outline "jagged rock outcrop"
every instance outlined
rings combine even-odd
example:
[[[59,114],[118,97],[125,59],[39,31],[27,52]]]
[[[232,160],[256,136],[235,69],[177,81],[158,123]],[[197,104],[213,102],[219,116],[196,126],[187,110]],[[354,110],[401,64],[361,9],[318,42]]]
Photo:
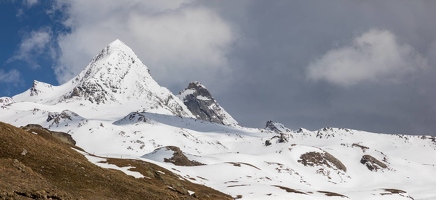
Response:
[[[370,155],[365,155],[361,158],[360,162],[365,165],[366,165],[367,168],[372,171],[377,171],[381,169],[386,169],[387,167],[387,165],[386,164],[382,162]]]
[[[174,164],[178,166],[196,166],[205,165],[201,163],[194,160],[189,160],[178,147],[172,146],[166,146],[168,147],[163,147],[169,150],[173,151],[173,156],[170,158],[164,158],[164,162],[169,162]]]
[[[29,90],[30,90],[30,96],[36,96],[42,93],[43,93],[48,90],[52,89],[53,87],[52,85],[47,83],[41,82],[34,80],[34,82],[32,86]]]
[[[1,107],[9,105],[15,102],[12,98],[8,97],[0,97],[0,105]]]
[[[325,166],[331,168],[335,168],[339,170],[345,171],[346,173],[347,169],[343,163],[335,157],[327,152],[308,152],[300,156],[300,160],[297,161],[305,166]]]
[[[53,126],[59,126],[59,124],[64,122],[67,123],[70,121],[77,120],[82,120],[83,118],[76,113],[68,110],[65,110],[61,112],[49,112],[47,116],[46,122],[51,122],[51,123],[48,128],[50,128]]]
[[[266,124],[265,130],[269,130],[274,132],[277,133],[291,133],[292,131],[292,130],[286,127],[282,124],[278,122],[276,122],[269,120],[271,121],[267,121]]]
[[[238,125],[238,122],[218,104],[207,89],[198,81],[189,83],[188,87],[180,92],[178,96],[197,119],[208,121],[225,125],[229,125],[231,126]]]
[[[161,147],[156,149],[151,153],[143,155],[142,157],[145,158],[154,160],[158,159],[159,161],[171,163],[178,166],[196,166],[205,165],[202,163],[198,162],[194,160],[190,160],[180,149],[179,147],[173,146],[164,146],[166,147]]]
[[[146,123],[150,121],[151,119],[143,114],[144,113],[136,112],[132,112],[123,118],[114,122],[113,124],[120,125],[124,124],[139,123]]]
[[[293,131],[282,124],[277,122],[271,121],[267,121],[266,125],[265,130],[271,131],[277,134],[269,139],[271,140],[266,140],[265,145],[266,146],[268,146],[272,144],[274,140],[277,143],[284,143],[289,141],[289,139],[293,137],[291,133]]]

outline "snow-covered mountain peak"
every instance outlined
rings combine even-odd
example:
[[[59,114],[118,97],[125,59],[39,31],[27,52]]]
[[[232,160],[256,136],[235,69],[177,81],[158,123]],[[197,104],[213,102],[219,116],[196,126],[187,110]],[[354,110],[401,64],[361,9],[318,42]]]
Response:
[[[149,72],[148,68],[142,63],[132,49],[119,40],[114,41],[100,51],[100,53],[94,57],[85,69],[77,76],[71,81],[74,83],[78,83],[86,81],[90,79],[96,79],[104,82],[110,84],[110,82],[119,82],[119,79],[124,79],[127,73],[135,73],[142,76],[136,78],[146,79],[147,78],[151,78]]]
[[[193,81],[189,83],[188,88],[203,88],[207,90],[207,88],[202,84],[198,81]]]
[[[164,110],[165,113],[188,117],[193,117],[187,108],[167,89],[159,85],[151,76],[148,69],[137,56],[132,49],[119,40],[115,40],[106,47],[102,49],[100,53],[92,59],[92,60],[83,71],[69,82],[73,87],[69,92],[62,96],[62,99],[67,100],[73,99],[86,100],[98,104],[106,104],[110,103],[125,104],[129,104],[129,102],[142,102],[143,112],[152,109]]]
[[[192,114],[180,100],[167,89],[159,85],[151,76],[148,69],[133,51],[131,48],[119,40],[115,40],[100,51],[91,61],[82,72],[72,79],[64,84],[59,86],[54,86],[36,81],[32,87],[27,91],[13,97],[17,101],[27,101],[48,104],[70,103],[79,102],[81,106],[90,103],[96,105],[107,105],[111,104],[120,105],[137,105],[129,111],[133,112],[138,110],[150,112],[188,117],[193,117]]]
[[[188,108],[195,116],[198,119],[217,123],[225,125],[229,125],[233,126],[238,124],[238,122],[218,104],[204,85],[197,81],[189,83],[188,87],[181,91],[178,96]]]

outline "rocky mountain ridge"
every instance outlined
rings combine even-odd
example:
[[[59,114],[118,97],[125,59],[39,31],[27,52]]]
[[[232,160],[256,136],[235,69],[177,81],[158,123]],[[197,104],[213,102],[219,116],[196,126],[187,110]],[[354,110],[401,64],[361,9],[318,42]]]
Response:
[[[180,99],[192,113],[196,118],[201,120],[213,122],[225,125],[229,125],[233,126],[238,125],[238,122],[228,113],[220,106],[207,89],[204,85],[197,81],[189,83],[188,87],[179,92],[178,96]]]

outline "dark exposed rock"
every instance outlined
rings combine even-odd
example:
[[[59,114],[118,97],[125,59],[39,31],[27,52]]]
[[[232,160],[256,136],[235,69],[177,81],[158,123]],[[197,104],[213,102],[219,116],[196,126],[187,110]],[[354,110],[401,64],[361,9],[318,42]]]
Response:
[[[179,97],[196,118],[199,119],[216,123],[226,125],[237,125],[237,122],[219,105],[209,92],[203,85],[198,82],[191,82],[186,89],[182,90],[179,94]]]
[[[86,81],[81,84],[73,89],[70,94],[65,96],[65,98],[80,97],[89,101],[92,103],[94,103],[98,104],[107,102],[109,100],[114,100],[114,99],[111,94],[107,91],[98,83],[93,80],[89,80],[91,81]]]
[[[48,127],[50,128],[55,125],[57,126],[62,122],[69,121],[73,121],[74,118],[79,119],[77,118],[81,118],[79,115],[73,112],[68,110],[65,110],[61,112],[49,112],[46,120],[47,122],[51,122],[51,125]]]
[[[290,193],[305,194],[306,194],[306,193],[293,189],[286,187],[278,185],[272,185],[274,186],[286,191],[286,192]]]
[[[370,155],[363,155],[360,161],[362,164],[366,165],[368,169],[372,171],[376,171],[380,169],[384,169],[387,168],[387,165],[380,161]]]
[[[287,128],[282,124],[277,122],[271,121],[267,121],[265,129],[273,132],[277,134],[269,139],[271,140],[270,143],[271,145],[271,141],[275,140],[278,143],[283,143],[288,142],[290,137],[294,137],[291,134],[292,130],[288,128]]]
[[[280,133],[277,135],[272,137],[271,140],[272,140],[276,139],[278,143],[284,143],[289,141],[289,135],[288,135],[284,133]]]
[[[356,147],[361,148],[363,152],[364,152],[370,148],[356,143],[354,143],[353,142],[352,147]]]
[[[1,97],[0,100],[0,106],[6,106],[11,104],[15,102],[14,101],[12,98],[8,97]]]
[[[283,124],[269,120],[269,121],[266,122],[266,126],[265,129],[268,130],[272,131],[276,133],[281,133],[285,132],[288,133],[292,132],[292,130],[284,126]]]
[[[172,151],[173,151],[173,156],[170,158],[164,158],[164,162],[169,162],[174,164],[178,166],[198,166],[203,165],[205,164],[196,161],[190,160],[186,157],[180,149],[180,148],[173,146],[169,146],[165,147],[162,147]]]
[[[338,193],[327,191],[319,191],[317,192],[322,193],[326,195],[327,196],[335,196],[343,198],[349,198],[346,196]]]
[[[345,172],[347,170],[344,164],[332,155],[327,152],[321,152],[323,153],[317,152],[308,152],[300,156],[300,160],[297,161],[301,163],[305,166],[318,166],[323,165],[332,168],[334,167]]]

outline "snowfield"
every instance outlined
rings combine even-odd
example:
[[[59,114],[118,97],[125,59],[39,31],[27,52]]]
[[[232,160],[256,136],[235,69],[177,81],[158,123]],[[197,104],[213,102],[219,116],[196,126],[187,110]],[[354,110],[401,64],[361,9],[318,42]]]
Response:
[[[278,123],[273,123],[266,129],[247,128],[236,125],[228,126],[197,119],[186,107],[181,100],[159,85],[149,75],[147,69],[131,50],[121,42],[117,40],[102,51],[79,76],[60,86],[53,86],[36,81],[31,89],[8,100],[9,104],[2,104],[0,111],[0,121],[19,126],[30,124],[39,124],[51,130],[69,133],[81,148],[88,153],[82,152],[92,162],[104,168],[115,168],[138,178],[147,178],[141,174],[99,162],[106,157],[129,158],[140,159],[157,164],[192,182],[203,184],[241,199],[405,199],[436,199],[436,146],[436,138],[431,136],[391,135],[340,128],[325,128],[314,131],[303,129],[291,130]],[[203,164],[195,166],[182,166],[166,161],[177,154],[173,151],[163,148],[168,146],[178,147],[187,159]],[[193,93],[187,89],[181,96]],[[87,88],[85,83],[93,83],[92,87]],[[117,71],[128,66],[131,73],[127,70]],[[147,74],[137,76],[133,73]],[[118,78],[124,75],[129,78]]]

